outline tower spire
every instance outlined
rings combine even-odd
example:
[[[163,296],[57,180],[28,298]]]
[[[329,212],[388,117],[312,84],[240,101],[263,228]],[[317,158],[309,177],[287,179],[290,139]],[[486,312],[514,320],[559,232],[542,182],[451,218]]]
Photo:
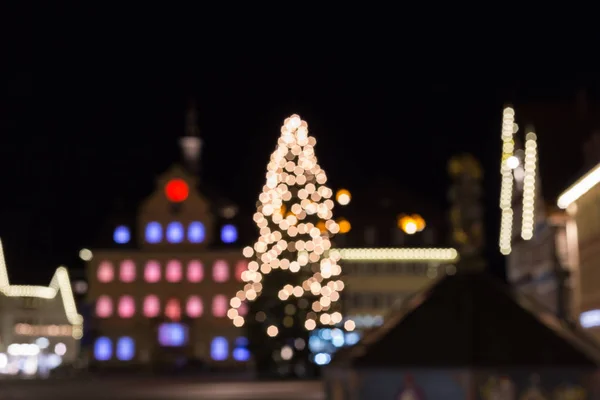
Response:
[[[179,143],[181,147],[184,162],[189,171],[195,174],[199,173],[199,162],[202,145],[202,141],[199,136],[199,131],[197,119],[197,111],[195,101],[191,100],[186,116],[185,136],[180,139]]]

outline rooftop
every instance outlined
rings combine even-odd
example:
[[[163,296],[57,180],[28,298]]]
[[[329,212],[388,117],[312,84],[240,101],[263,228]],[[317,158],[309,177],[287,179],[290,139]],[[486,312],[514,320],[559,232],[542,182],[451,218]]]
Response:
[[[511,291],[507,286],[485,273],[472,272],[448,276],[432,287],[414,296],[402,310],[392,312],[382,327],[365,336],[357,345],[338,355],[333,365],[342,365],[349,363],[358,367],[515,367],[540,366],[557,367],[562,366],[592,368],[600,365],[600,349],[582,332],[567,325],[526,298]]]

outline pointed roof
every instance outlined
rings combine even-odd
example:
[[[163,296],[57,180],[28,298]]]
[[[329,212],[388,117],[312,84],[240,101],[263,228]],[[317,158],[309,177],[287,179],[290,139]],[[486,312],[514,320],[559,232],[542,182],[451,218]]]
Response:
[[[405,308],[391,314],[382,327],[365,336],[357,345],[337,355],[333,365],[351,364],[359,367],[519,367],[534,366],[595,368],[600,365],[600,350],[584,333],[568,327],[563,322],[522,296],[512,292],[507,286],[485,273],[463,273],[447,277],[431,288],[421,292],[408,302]]]
[[[45,299],[53,299],[60,293],[66,317],[70,324],[74,325],[81,326],[83,322],[83,317],[78,314],[71,286],[68,272],[66,268],[62,266],[57,269],[51,281],[49,286],[17,285],[11,285],[10,283],[1,240],[0,241],[0,294],[9,297],[35,297]]]

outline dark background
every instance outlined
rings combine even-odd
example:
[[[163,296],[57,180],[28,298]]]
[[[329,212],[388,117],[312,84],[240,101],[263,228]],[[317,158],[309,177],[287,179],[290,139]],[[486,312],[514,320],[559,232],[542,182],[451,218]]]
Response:
[[[581,168],[581,145],[571,133],[553,128],[556,112],[543,111],[547,104],[559,104],[560,113],[569,122],[576,94],[584,87],[592,100],[598,98],[597,34],[577,34],[566,28],[527,29],[513,34],[486,33],[475,28],[436,25],[436,31],[403,27],[382,9],[367,17],[358,11],[351,16],[300,13],[296,10],[275,14],[265,23],[242,10],[217,17],[205,10],[180,10],[172,19],[166,10],[131,10],[36,7],[22,4],[5,15],[11,16],[3,59],[2,85],[6,88],[1,111],[0,172],[0,231],[12,280],[45,283],[58,265],[81,266],[77,256],[80,247],[93,246],[103,221],[116,209],[131,208],[154,189],[153,178],[179,159],[178,138],[183,134],[185,110],[191,96],[198,103],[200,131],[203,139],[202,179],[250,211],[263,182],[266,163],[275,145],[283,119],[294,112],[300,114],[317,140],[317,154],[333,188],[347,187],[356,196],[378,196],[362,189],[377,175],[424,195],[445,207],[448,184],[446,164],[451,155],[471,151],[484,164],[488,255],[495,273],[504,271],[497,249],[501,106],[509,101],[525,109],[533,107],[549,129],[540,133],[541,166],[562,164],[558,175],[544,176],[550,202]]]

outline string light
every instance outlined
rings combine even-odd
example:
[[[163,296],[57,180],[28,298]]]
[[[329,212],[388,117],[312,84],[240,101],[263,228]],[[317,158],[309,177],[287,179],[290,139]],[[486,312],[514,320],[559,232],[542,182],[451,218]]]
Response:
[[[535,132],[530,132],[526,134],[525,151],[524,170],[523,203],[522,220],[521,235],[524,240],[529,240],[533,237],[534,227],[535,190],[536,184],[537,150],[537,138]]]
[[[564,192],[558,197],[557,205],[562,209],[567,209],[570,205],[576,201],[599,183],[600,183],[600,164],[598,164]]]
[[[459,256],[457,251],[452,248],[347,248],[334,250],[339,252],[341,260],[356,261],[370,261],[393,262],[402,261],[423,262],[425,263],[433,261],[442,262],[453,262],[457,261]]]
[[[254,301],[262,294],[262,278],[275,270],[283,270],[289,273],[291,282],[276,290],[281,301],[310,296],[314,298],[312,310],[306,313],[303,324],[307,330],[315,329],[318,320],[323,325],[335,325],[343,320],[337,303],[344,285],[337,277],[341,274],[340,252],[330,251],[331,246],[330,237],[338,232],[350,230],[350,224],[346,220],[333,221],[333,191],[326,186],[327,174],[318,164],[314,149],[317,140],[308,134],[308,124],[297,115],[293,115],[284,121],[276,150],[272,154],[267,166],[266,183],[263,187],[253,219],[260,231],[260,236],[253,246],[244,248],[243,255],[249,259],[248,268],[242,275],[245,286],[230,303],[232,311],[228,314],[236,326],[243,324],[243,318],[237,312],[242,300]],[[341,189],[336,198],[341,205],[350,202],[350,192]],[[280,329],[269,319],[268,336],[276,336]],[[289,326],[290,317],[283,321],[283,326]]]
[[[336,196],[336,200],[339,204],[344,206],[349,204],[351,200],[351,195],[349,191],[345,189],[341,189],[337,191]]]
[[[78,314],[73,294],[67,269],[61,266],[56,271],[49,286],[10,285],[1,239],[0,242],[0,292],[8,297],[29,297],[45,299],[54,299],[60,291],[64,310],[67,320],[72,326],[72,337],[79,340],[83,334],[83,317]]]
[[[500,252],[505,255],[510,254],[511,250],[513,212],[512,208],[513,188],[513,177],[511,165],[514,165],[514,141],[513,136],[518,130],[518,126],[514,123],[515,117],[515,111],[510,107],[506,107],[503,112],[502,130],[501,134],[502,142],[501,177],[500,210],[501,208],[501,222],[499,244]]]

